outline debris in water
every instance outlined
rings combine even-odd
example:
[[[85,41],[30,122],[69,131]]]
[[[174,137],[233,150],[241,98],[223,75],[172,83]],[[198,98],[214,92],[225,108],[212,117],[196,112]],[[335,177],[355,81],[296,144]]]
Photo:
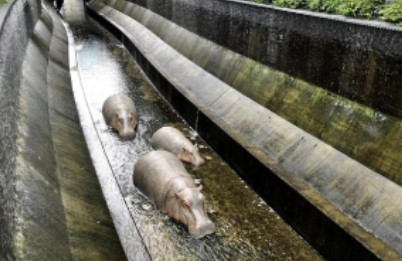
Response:
[[[152,209],[152,205],[149,203],[143,203],[141,206],[143,210],[147,210],[145,211]]]

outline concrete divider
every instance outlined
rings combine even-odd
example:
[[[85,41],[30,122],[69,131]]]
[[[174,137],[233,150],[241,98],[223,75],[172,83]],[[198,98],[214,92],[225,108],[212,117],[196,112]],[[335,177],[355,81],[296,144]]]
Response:
[[[248,97],[314,136],[398,184],[402,186],[402,175],[399,175],[402,158],[402,152],[399,147],[402,142],[402,133],[400,128],[401,120],[397,118],[384,114],[335,94],[331,93],[320,87],[290,76],[256,61],[220,46],[177,25],[149,10],[137,5],[123,1],[107,1],[109,5],[135,19],[180,53],[205,70]]]
[[[165,0],[161,1],[147,0],[134,0],[132,1],[205,38],[233,51],[298,78],[322,87],[330,91],[401,119],[402,115],[402,106],[400,102],[402,95],[400,88],[402,52],[402,29],[391,24],[347,18],[339,15],[330,15],[314,12],[281,8],[243,1],[229,0]]]
[[[174,38],[181,29],[176,25],[163,22],[155,24],[154,16],[131,3],[123,1],[100,1],[92,0],[89,5],[90,13],[119,38],[132,53],[164,96],[219,154],[226,159],[267,201],[273,207],[326,257],[333,259],[374,259],[378,258],[391,260],[401,258],[401,224],[402,208],[397,199],[402,196],[401,187],[385,178],[294,125],[247,97],[184,56],[180,51],[174,49],[137,21],[134,13],[154,26],[155,31],[164,32]],[[200,41],[193,45],[193,51],[210,48]],[[235,62],[226,69],[217,67],[229,76]],[[191,38],[182,37],[183,46],[190,45]]]
[[[1,172],[0,179],[0,251],[2,260],[91,260],[105,258],[120,260],[125,258],[102,195],[86,146],[79,123],[71,88],[68,63],[68,44],[65,30],[59,17],[48,2],[32,1],[14,1],[3,23],[0,33],[0,78],[0,108],[1,112],[0,157]]]

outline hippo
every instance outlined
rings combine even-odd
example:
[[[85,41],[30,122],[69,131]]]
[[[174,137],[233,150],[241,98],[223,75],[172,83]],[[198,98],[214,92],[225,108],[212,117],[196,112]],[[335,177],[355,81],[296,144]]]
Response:
[[[105,101],[102,108],[103,117],[105,118],[106,124],[116,131],[122,139],[131,139],[135,138],[136,132],[135,128],[136,128],[137,123],[135,106],[132,100],[127,96],[123,94],[115,94],[108,97]]]
[[[191,236],[197,238],[201,238],[215,232],[215,225],[208,217],[204,203],[204,196],[201,191],[202,187],[195,184],[194,180],[186,170],[183,164],[176,156],[169,152],[161,150],[157,150],[149,153],[139,158],[135,165],[133,180],[136,187],[154,203],[156,207],[174,219],[186,225]]]
[[[173,127],[162,127],[156,131],[153,135],[151,139],[151,146],[156,150],[165,150],[170,152],[174,154],[181,160],[192,164],[198,166],[204,163],[204,161],[201,157],[198,151],[198,148],[191,143],[184,135],[184,134],[177,129]]]

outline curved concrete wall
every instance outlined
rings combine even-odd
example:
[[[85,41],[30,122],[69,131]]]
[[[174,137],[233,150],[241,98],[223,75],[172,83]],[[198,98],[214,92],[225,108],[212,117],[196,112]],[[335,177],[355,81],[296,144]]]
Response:
[[[97,258],[108,258],[116,260],[125,258],[113,226],[91,163],[81,131],[71,88],[68,66],[68,48],[66,32],[58,16],[49,4],[36,1],[16,1],[12,6],[3,24],[0,41],[1,71],[0,101],[1,107],[1,144],[0,211],[1,260],[93,260]],[[96,220],[103,221],[99,225]]]
[[[24,55],[14,55],[17,54],[24,54],[29,40],[29,36],[33,30],[32,26],[38,21],[41,9],[39,1],[27,1],[29,2],[16,1],[10,6],[1,26],[0,37],[0,113],[1,117],[0,132],[0,163],[1,167],[0,188],[0,227],[1,231],[0,236],[2,258],[9,260],[14,258],[12,234],[14,227],[13,215],[16,202],[16,198],[12,196],[15,192],[15,178],[16,136],[16,121],[19,86],[21,75],[21,71],[15,68],[21,68],[23,61]],[[15,29],[15,24],[20,24],[25,25]]]
[[[250,98],[309,133],[325,142],[398,184],[402,186],[402,175],[400,175],[400,162],[402,162],[402,152],[399,147],[402,142],[402,134],[400,130],[400,119],[381,113],[370,108],[328,92],[320,87],[292,77],[225,48],[203,38],[179,26],[176,26],[169,21],[149,10],[136,5],[124,4],[120,1],[108,1],[110,5],[134,18],[175,49],[202,68]],[[129,11],[126,6],[130,6]]]
[[[291,10],[239,1],[221,0],[208,0],[204,1],[192,0],[133,0],[133,2],[143,6],[159,14],[177,24],[203,37],[240,54],[322,87],[336,93],[359,102],[375,109],[402,118],[402,106],[400,101],[402,97],[401,85],[402,73],[402,29],[388,24],[376,22],[364,22],[339,16],[319,14],[297,10]]]
[[[197,130],[265,199],[309,240],[325,257],[337,259],[387,259],[402,258],[400,220],[402,209],[398,201],[402,194],[401,187],[377,174],[373,171],[275,114],[243,95],[215,76],[219,75],[225,80],[238,73],[236,66],[250,71],[269,70],[239,55],[198,38],[179,27],[136,5],[125,1],[92,1],[89,6],[92,14],[120,38],[168,100]],[[271,72],[273,79],[280,79],[281,72]],[[302,89],[302,94],[309,89],[301,83],[296,86]],[[238,79],[244,80],[248,78],[246,74]],[[297,80],[284,78],[290,83]],[[243,67],[245,60],[248,66]],[[296,95],[292,101],[298,100]],[[155,33],[150,32],[147,27]]]

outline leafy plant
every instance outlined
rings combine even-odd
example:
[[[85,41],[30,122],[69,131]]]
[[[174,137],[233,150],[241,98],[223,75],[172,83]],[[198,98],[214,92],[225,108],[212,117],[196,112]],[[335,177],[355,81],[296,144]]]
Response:
[[[342,0],[307,0],[307,5],[310,10],[314,11],[318,11],[330,13],[334,13],[336,12],[338,7],[341,3]]]
[[[323,11],[322,8],[322,4],[323,0],[308,0],[307,4],[309,9],[313,10],[314,11]]]
[[[297,8],[304,7],[305,5],[305,0],[273,0],[272,4],[282,7],[293,8]]]
[[[252,0],[252,2],[261,3],[267,4],[271,3],[271,0]]]
[[[384,4],[385,0],[342,0],[340,4],[337,9],[337,12],[344,15],[349,16],[358,17],[369,18],[376,17],[378,14],[379,8]]]
[[[384,9],[383,9],[378,12],[382,15],[382,19],[387,21],[396,23],[401,26],[402,26],[402,0],[395,0],[390,4],[385,6]]]
[[[332,13],[336,13],[338,7],[342,1],[343,0],[325,0],[323,4],[323,9],[325,12]]]
[[[372,19],[380,19],[398,24],[402,26],[402,0],[249,0],[260,3],[271,3],[277,6],[291,8],[306,8],[314,11],[340,14],[348,16]]]

